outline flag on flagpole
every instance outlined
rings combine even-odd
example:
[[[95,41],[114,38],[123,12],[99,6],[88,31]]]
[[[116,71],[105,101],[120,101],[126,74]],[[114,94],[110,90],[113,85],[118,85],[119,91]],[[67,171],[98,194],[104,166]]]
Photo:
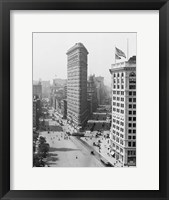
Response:
[[[120,57],[121,60],[121,57],[127,58],[126,57],[125,53],[116,47],[115,48],[115,58],[116,56]],[[119,58],[118,57],[118,59],[119,59]]]
[[[119,57],[116,53],[115,55],[115,59],[121,59],[121,57]]]

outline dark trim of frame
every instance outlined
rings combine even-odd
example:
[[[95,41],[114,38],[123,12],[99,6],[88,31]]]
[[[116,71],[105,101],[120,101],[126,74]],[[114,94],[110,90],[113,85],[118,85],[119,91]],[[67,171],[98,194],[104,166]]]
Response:
[[[169,190],[168,192],[169,185],[169,137],[167,134],[169,130],[169,115],[168,117],[169,109],[167,102],[169,102],[169,81],[167,77],[169,77],[169,56],[167,56],[169,52],[169,7],[169,2],[162,0],[104,0],[63,0],[0,0],[0,198],[5,199],[49,199],[53,198],[58,199],[74,199],[76,198],[85,200],[98,199],[102,200],[107,198],[116,199],[120,198],[123,199],[143,199],[141,198],[150,199],[161,199],[165,200],[169,199]],[[160,85],[159,98],[160,102],[159,109],[159,121],[160,125],[159,132],[160,157],[159,162],[160,175],[159,179],[160,189],[157,191],[148,190],[144,191],[69,191],[13,191],[10,190],[10,10],[155,10],[159,10],[159,27],[160,33],[159,60],[160,64],[159,71],[160,71],[159,76]]]

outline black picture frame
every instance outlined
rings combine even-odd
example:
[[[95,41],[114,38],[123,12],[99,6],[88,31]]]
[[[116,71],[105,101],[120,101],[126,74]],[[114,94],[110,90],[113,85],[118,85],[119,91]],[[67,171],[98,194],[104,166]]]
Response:
[[[86,199],[90,200],[97,199],[103,200],[104,199],[158,199],[165,200],[169,199],[169,124],[169,116],[168,118],[169,108],[168,104],[169,100],[169,56],[167,56],[169,52],[169,3],[164,0],[78,0],[4,0],[0,0],[0,198],[3,199],[60,199]],[[14,190],[10,190],[10,10],[159,10],[159,89],[159,145],[160,149],[159,156],[159,191],[147,190],[131,190],[129,191],[125,190],[117,191],[113,190],[93,191],[78,190],[76,191],[72,190],[68,191],[38,191],[36,190],[32,191],[28,190],[22,191]]]

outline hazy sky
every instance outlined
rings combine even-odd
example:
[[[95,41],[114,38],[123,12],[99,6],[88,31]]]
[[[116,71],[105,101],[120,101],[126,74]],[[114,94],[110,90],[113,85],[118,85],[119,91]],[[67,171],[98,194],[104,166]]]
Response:
[[[43,80],[48,80],[52,81],[53,78],[67,78],[67,57],[66,53],[68,49],[74,45],[79,42],[83,43],[89,53],[88,56],[88,75],[93,74],[97,76],[103,76],[105,79],[105,84],[110,85],[111,81],[111,77],[109,71],[111,64],[115,63],[114,52],[115,46],[123,51],[127,55],[127,38],[128,40],[128,54],[129,58],[134,55],[136,55],[136,33],[33,33],[33,80],[39,80],[40,78]],[[121,59],[116,62],[124,61],[126,59]]]

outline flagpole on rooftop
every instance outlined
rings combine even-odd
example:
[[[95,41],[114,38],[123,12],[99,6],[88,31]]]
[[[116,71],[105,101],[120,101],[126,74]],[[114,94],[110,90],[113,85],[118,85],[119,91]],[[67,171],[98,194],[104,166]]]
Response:
[[[129,48],[128,37],[127,39],[127,62],[129,58]]]
[[[115,49],[115,65],[116,63],[116,45],[114,51]]]

